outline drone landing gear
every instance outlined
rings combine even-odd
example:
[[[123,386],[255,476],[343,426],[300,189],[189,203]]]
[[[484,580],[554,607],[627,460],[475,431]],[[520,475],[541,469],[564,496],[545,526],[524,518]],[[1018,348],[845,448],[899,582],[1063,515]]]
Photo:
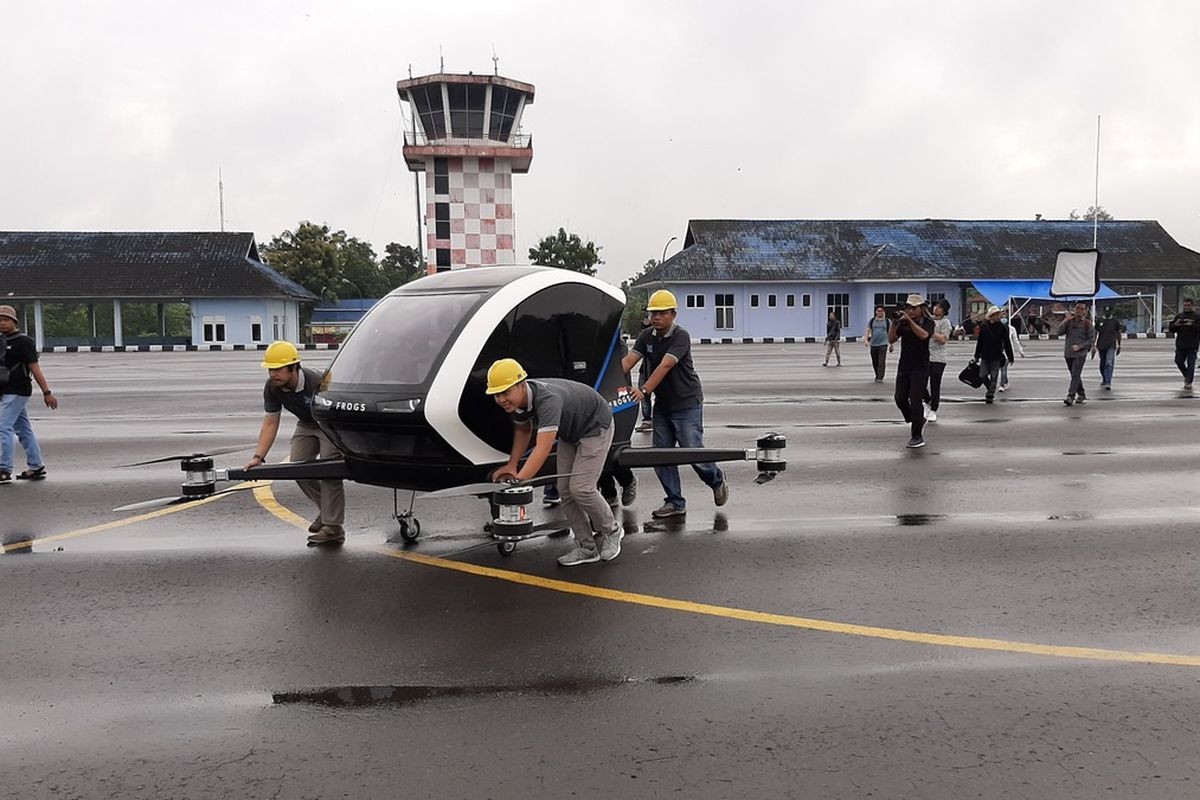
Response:
[[[415,491],[411,492],[408,507],[405,511],[401,512],[398,497],[399,490],[393,489],[394,509],[393,516],[397,523],[399,536],[405,543],[413,543],[420,537],[421,527],[419,520],[414,516],[413,507],[415,500]]]

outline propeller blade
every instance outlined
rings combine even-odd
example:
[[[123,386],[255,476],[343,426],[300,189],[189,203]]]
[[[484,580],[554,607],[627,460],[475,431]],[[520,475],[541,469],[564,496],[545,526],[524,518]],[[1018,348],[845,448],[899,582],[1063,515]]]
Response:
[[[255,482],[238,485],[214,492],[210,495],[199,497],[187,497],[181,496],[161,498],[124,505],[113,509],[114,512],[119,512],[149,510],[206,499],[210,497],[258,488],[259,484]]]
[[[167,456],[144,461],[121,465],[117,468],[123,468],[134,467],[181,460],[191,458],[198,458],[222,455],[251,449],[251,445],[242,445],[238,446],[232,446],[210,450],[206,452],[196,452],[187,454]]]
[[[497,490],[508,488],[537,487],[557,481],[559,478],[570,477],[583,473],[563,473],[536,477],[526,481],[510,482],[484,482],[452,487],[428,493],[424,497],[437,498],[443,498],[463,496],[483,496],[488,495]]]
[[[112,509],[116,513],[121,513],[129,511],[143,511],[166,507],[187,502],[194,499],[180,496],[174,496],[145,501],[125,505]]]

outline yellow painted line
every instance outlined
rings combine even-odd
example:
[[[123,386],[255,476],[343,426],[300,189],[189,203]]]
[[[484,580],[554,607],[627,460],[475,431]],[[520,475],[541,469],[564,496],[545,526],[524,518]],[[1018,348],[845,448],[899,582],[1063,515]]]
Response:
[[[373,545],[369,549],[387,556],[410,562],[547,590],[610,601],[719,618],[847,635],[954,648],[995,651],[1074,659],[1196,667],[1200,666],[1200,656],[1140,651],[1131,651],[1043,644],[1028,642],[912,631],[779,614],[708,604],[612,589],[473,564]],[[281,520],[306,529],[308,522],[277,502],[269,485],[254,489],[255,498],[269,511]]]
[[[115,529],[173,514],[221,500],[229,494],[221,494],[210,497],[133,516],[75,530],[19,542],[2,546],[2,552],[6,553],[20,549],[31,548],[38,545],[71,539]]]

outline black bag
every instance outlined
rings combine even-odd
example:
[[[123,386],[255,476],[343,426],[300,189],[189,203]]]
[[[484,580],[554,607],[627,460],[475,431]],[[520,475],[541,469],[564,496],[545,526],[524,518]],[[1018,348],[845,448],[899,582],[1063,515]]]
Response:
[[[968,364],[959,374],[958,379],[965,384],[977,389],[983,385],[983,380],[980,369],[979,363],[972,359]]]

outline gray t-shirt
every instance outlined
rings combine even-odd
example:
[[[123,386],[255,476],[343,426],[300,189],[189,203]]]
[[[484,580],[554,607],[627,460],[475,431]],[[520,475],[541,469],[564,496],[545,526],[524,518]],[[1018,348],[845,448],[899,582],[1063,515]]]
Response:
[[[511,418],[518,423],[532,423],[535,433],[556,432],[558,440],[574,444],[587,437],[598,435],[612,424],[612,412],[608,404],[600,394],[585,384],[566,379],[546,378],[526,381],[529,394],[529,407],[512,413]]]
[[[870,345],[873,347],[889,345],[888,334],[890,323],[887,318],[879,319],[873,316],[869,323],[870,337]]]
[[[1067,318],[1061,331],[1064,338],[1064,357],[1069,358],[1079,358],[1086,357],[1095,339],[1095,329],[1090,319],[1077,320],[1073,316]],[[1078,345],[1080,350],[1072,351],[1072,345]]]
[[[930,355],[930,361],[938,363],[947,363],[946,347],[946,343],[938,343],[931,336],[929,345]],[[934,319],[934,329],[933,334],[945,336],[948,340],[952,332],[952,325],[947,318]]]
[[[301,366],[297,389],[293,392],[279,390],[274,388],[269,379],[264,386],[264,411],[268,414],[279,414],[285,408],[303,422],[310,423],[314,422],[311,411],[312,399],[320,385],[322,373]]]
[[[654,407],[669,412],[684,411],[700,405],[703,401],[702,387],[693,363],[690,347],[690,336],[686,330],[676,325],[661,336],[652,327],[641,332],[632,349],[643,357],[651,374],[660,366],[667,355],[673,356],[677,361],[653,393]]]

